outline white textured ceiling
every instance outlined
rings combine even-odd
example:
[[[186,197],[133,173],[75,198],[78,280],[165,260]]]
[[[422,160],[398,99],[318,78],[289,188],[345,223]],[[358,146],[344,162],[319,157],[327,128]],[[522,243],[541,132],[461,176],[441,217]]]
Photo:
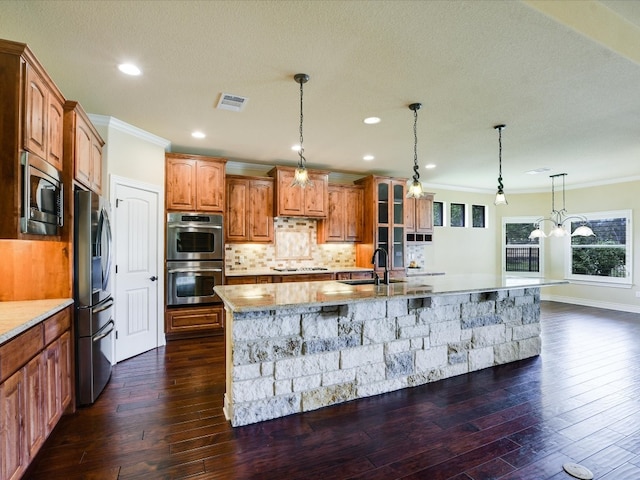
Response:
[[[420,164],[436,163],[435,170],[421,170],[421,179],[429,185],[494,191],[497,183],[498,138],[493,126],[503,122],[503,174],[506,192],[549,189],[549,174],[567,172],[567,187],[640,178],[640,1],[406,1],[274,0],[214,1],[5,1],[0,1],[0,38],[28,43],[68,99],[79,100],[89,113],[112,116],[171,141],[173,151],[218,155],[234,160],[270,164],[294,164],[298,157],[289,148],[298,141],[299,87],[292,76],[300,71],[312,77],[304,87],[304,144],[308,166],[339,171],[410,176],[413,159],[413,115],[407,104],[422,102],[418,123],[418,156]],[[221,92],[250,97],[242,113],[214,109]],[[122,61],[134,61],[144,70],[142,77],[123,77],[115,67]],[[379,125],[365,126],[362,118],[373,115],[383,118]],[[189,134],[198,128],[208,134],[204,140],[193,139]],[[546,166],[551,172],[528,176],[525,171]],[[364,154],[376,155],[372,162],[362,161]]]

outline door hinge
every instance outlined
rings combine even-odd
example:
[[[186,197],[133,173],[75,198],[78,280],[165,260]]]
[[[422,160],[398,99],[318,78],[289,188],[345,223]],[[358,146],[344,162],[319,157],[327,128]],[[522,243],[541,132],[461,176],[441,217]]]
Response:
[[[115,334],[115,338],[117,341],[118,337],[118,332],[116,329]]]
[[[119,266],[115,265],[115,272],[117,275],[118,271],[118,267]]]
[[[119,206],[119,203],[125,200],[120,199],[116,199],[116,208],[120,207]]]

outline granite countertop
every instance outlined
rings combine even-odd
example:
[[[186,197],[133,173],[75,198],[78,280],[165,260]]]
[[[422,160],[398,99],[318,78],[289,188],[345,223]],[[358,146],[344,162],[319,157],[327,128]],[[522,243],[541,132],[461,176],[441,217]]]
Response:
[[[279,271],[272,268],[248,269],[227,269],[224,274],[227,276],[253,276],[276,275],[288,275],[334,273],[341,272],[371,272],[374,268],[354,267],[330,267],[325,270],[307,269],[302,268],[302,267],[290,270]]]
[[[73,299],[67,298],[53,299],[0,302],[0,345],[8,341],[66,307],[73,304]]]
[[[567,281],[538,278],[507,277],[491,275],[471,274],[467,275],[444,275],[408,277],[399,282],[388,285],[350,285],[336,281],[325,281],[286,283],[216,286],[214,290],[232,312],[245,312],[279,308],[295,308],[301,306],[330,306],[356,302],[399,298],[419,298],[440,295],[502,290],[517,288],[535,288],[569,283]]]

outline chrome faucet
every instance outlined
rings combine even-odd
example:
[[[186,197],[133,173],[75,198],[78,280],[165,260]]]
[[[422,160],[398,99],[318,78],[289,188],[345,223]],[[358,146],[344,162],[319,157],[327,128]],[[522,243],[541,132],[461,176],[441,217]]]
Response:
[[[378,265],[379,263],[379,253],[382,252],[385,257],[384,269],[383,284],[389,285],[389,274],[388,267],[389,261],[388,252],[383,248],[378,248],[374,250],[371,262],[374,266],[375,285],[380,285],[380,279],[375,270],[376,262],[376,257],[378,257]]]

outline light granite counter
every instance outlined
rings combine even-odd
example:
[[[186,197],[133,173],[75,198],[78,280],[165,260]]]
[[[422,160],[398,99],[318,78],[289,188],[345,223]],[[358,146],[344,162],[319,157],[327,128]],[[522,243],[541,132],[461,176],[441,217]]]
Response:
[[[73,304],[73,299],[67,298],[61,299],[53,299],[0,302],[0,345],[8,341],[41,322],[52,315]]]
[[[233,426],[240,426],[430,382],[472,371],[540,355],[540,288],[566,283],[556,280],[478,275],[414,276],[403,282],[386,285],[349,285],[336,281],[224,286],[215,287],[226,307],[226,387],[224,411]]]

